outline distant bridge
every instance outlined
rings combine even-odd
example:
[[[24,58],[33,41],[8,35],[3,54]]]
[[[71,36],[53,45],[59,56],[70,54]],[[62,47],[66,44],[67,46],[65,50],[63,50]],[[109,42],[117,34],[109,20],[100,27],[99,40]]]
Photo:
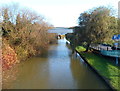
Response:
[[[70,29],[62,27],[57,27],[53,29],[49,29],[48,32],[49,33],[57,33],[59,35],[64,35],[68,33],[73,33],[73,29]]]

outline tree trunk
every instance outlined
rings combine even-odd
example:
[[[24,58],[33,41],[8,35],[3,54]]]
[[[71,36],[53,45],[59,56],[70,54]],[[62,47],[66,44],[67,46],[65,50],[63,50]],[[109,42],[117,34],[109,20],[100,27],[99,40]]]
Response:
[[[87,44],[87,48],[86,48],[85,52],[88,52],[90,44]]]

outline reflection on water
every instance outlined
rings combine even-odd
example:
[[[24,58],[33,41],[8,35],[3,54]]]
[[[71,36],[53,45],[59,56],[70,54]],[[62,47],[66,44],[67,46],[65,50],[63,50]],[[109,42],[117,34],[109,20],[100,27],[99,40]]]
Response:
[[[71,51],[67,46],[65,42],[67,41],[64,39],[60,39],[62,40],[58,40],[58,44],[52,45],[49,48],[47,56],[39,57],[34,57],[30,59],[27,61],[23,62],[17,67],[16,68],[18,72],[19,75],[16,75],[16,80],[8,83],[5,83],[4,86],[9,85],[11,85],[10,86],[6,88],[19,89],[83,89],[87,88],[98,89],[102,89],[107,88],[104,83],[81,61],[79,57],[76,58],[71,56]],[[10,80],[13,78],[9,79]]]

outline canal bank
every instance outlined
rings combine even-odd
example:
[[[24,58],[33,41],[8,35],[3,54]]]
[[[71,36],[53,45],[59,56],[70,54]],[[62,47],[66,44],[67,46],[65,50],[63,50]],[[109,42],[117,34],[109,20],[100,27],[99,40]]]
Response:
[[[102,81],[101,80],[94,72],[90,70],[88,66],[86,66],[82,60],[81,61],[79,57],[77,58],[75,58],[71,56],[71,50],[67,47],[65,38],[60,40],[58,40],[58,44],[51,45],[49,48],[48,53],[45,55],[41,57],[35,57],[31,58],[27,61],[23,62],[19,64],[19,67],[14,68],[17,75],[15,75],[14,80],[15,81],[10,81],[14,78],[12,77],[9,79],[10,80],[3,84],[4,89],[109,89],[109,87]],[[11,72],[10,72],[11,74],[13,73]],[[14,74],[14,71],[13,72]]]
[[[83,51],[84,47],[83,49],[81,46],[79,50],[77,46],[76,50],[77,54],[78,52],[79,54],[82,58],[88,65],[101,79],[105,81],[108,86],[113,90],[118,89],[116,90],[120,90],[119,85],[119,74],[120,76],[119,71],[119,67],[114,64],[109,60],[99,55],[94,54],[91,52],[83,52],[84,50]]]
[[[112,90],[110,91],[114,91],[115,89],[116,88],[112,88],[114,87],[108,82],[106,78],[101,75],[93,66],[89,64],[89,62],[85,59],[87,58],[83,57],[76,49],[76,51],[84,61],[90,68],[92,70],[101,78],[101,80],[105,81],[106,85]]]

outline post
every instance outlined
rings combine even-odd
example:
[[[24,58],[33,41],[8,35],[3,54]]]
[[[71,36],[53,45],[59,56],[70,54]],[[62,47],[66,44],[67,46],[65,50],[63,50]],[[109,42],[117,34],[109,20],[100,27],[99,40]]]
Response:
[[[118,65],[118,57],[116,57],[116,65]],[[117,50],[117,44],[116,46],[116,52]]]
[[[116,57],[116,65],[118,65],[118,57]],[[118,45],[116,45],[116,52],[117,50]],[[119,43],[115,43],[117,44]]]
[[[116,65],[118,65],[118,59],[119,55],[116,54]],[[119,39],[115,36],[117,35],[114,35],[113,40],[117,41]],[[116,48],[116,53],[117,51],[118,43],[114,43],[114,44]]]
[[[116,65],[118,65],[118,57],[116,57]]]

